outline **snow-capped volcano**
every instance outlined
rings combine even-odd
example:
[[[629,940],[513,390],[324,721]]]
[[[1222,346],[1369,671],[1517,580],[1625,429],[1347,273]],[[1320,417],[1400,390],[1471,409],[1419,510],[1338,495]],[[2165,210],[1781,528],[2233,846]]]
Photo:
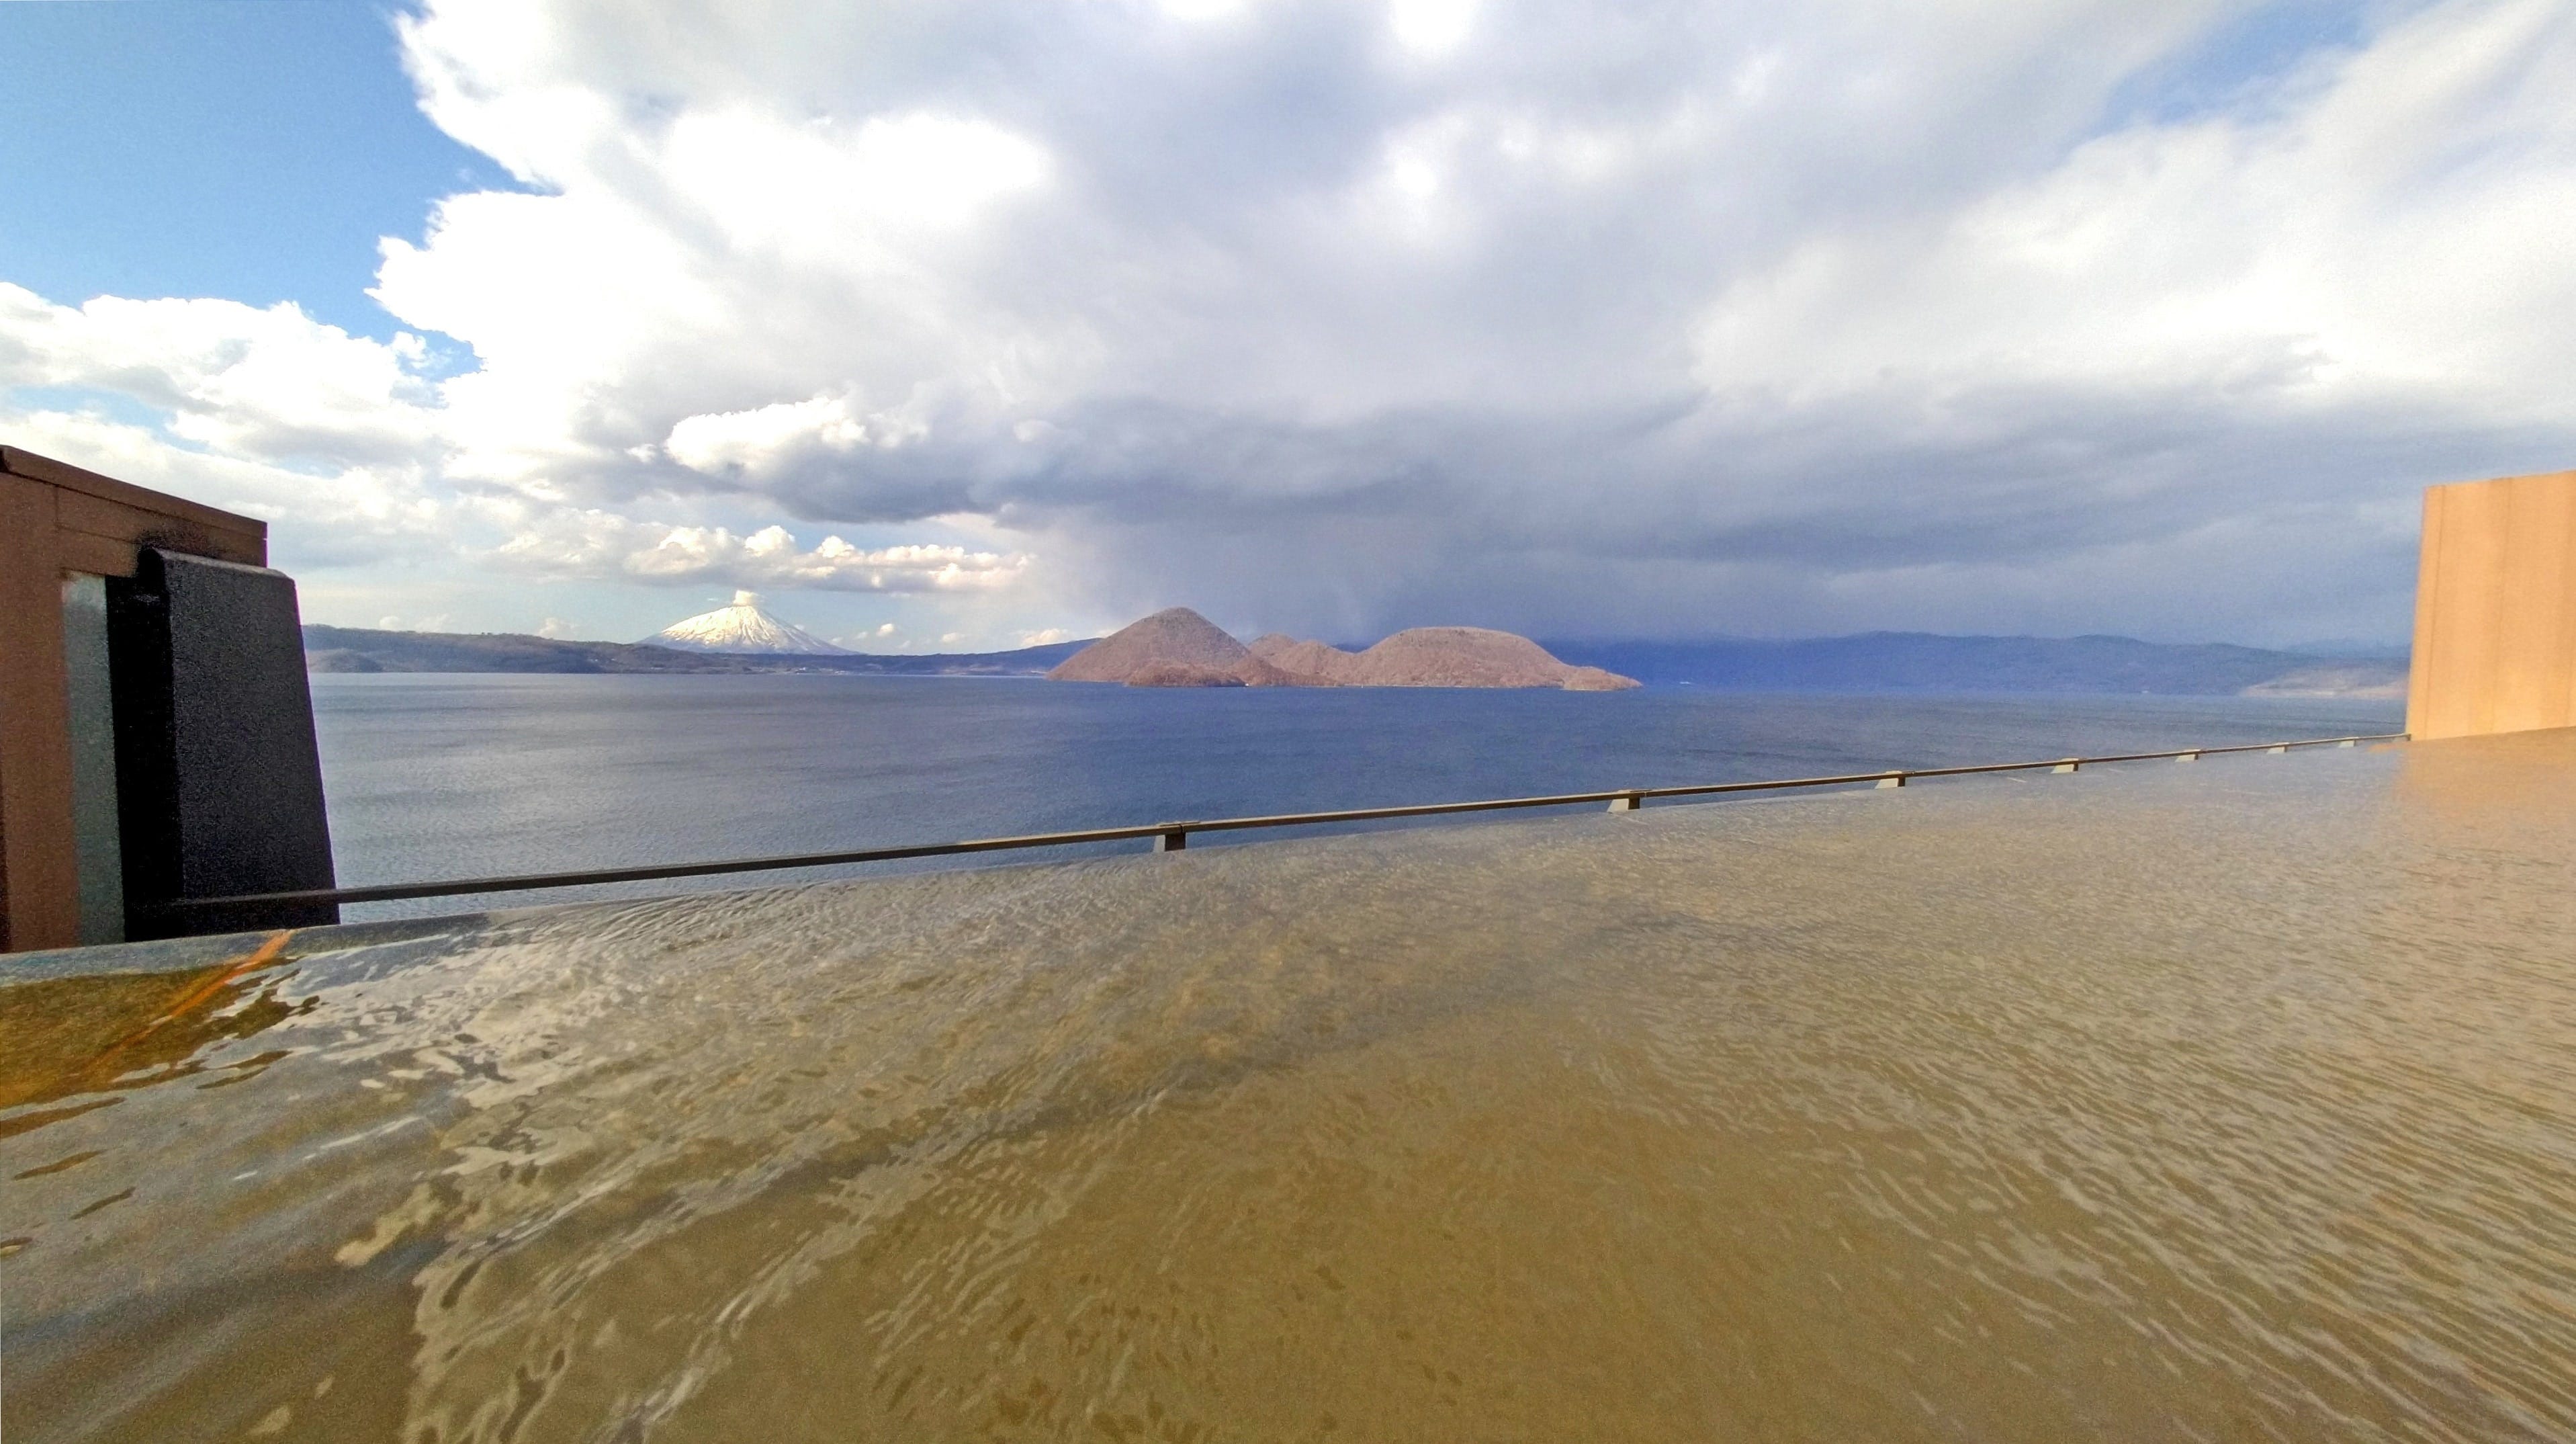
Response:
[[[732,605],[685,619],[643,641],[648,644],[709,653],[792,655],[843,654],[847,652],[763,611],[758,592],[736,591]]]

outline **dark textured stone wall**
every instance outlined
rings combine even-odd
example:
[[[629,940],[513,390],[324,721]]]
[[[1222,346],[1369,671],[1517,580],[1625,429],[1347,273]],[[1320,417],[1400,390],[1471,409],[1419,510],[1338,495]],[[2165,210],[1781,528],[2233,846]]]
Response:
[[[278,571],[145,550],[134,579],[110,583],[110,640],[116,716],[119,800],[129,937],[142,938],[336,922],[336,905],[305,904],[164,915],[154,905],[167,900],[333,887],[334,873],[294,584]]]

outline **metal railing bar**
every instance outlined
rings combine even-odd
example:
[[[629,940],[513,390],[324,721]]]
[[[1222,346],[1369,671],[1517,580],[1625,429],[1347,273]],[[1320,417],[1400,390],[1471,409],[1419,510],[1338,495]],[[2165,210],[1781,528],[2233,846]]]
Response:
[[[259,904],[392,901],[487,892],[515,891],[895,860],[1154,837],[1170,829],[1164,825],[1136,826],[813,854],[776,855],[708,863],[673,864],[409,884],[397,884],[175,900],[161,906],[170,911]]]
[[[166,914],[232,907],[303,904],[380,902],[893,861],[1153,838],[1166,848],[1184,847],[1187,834],[1372,821],[1603,803],[1629,807],[1645,799],[1695,797],[1841,786],[1901,785],[1905,780],[2059,769],[2065,767],[2310,748],[2405,740],[2408,733],[2388,733],[2148,752],[1702,784],[1158,823],[914,845],[675,864],[172,900],[153,909]]]

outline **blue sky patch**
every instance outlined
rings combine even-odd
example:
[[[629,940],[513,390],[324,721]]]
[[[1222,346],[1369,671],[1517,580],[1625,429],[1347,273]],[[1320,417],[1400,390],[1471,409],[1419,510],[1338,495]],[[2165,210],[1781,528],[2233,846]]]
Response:
[[[94,296],[220,296],[262,306],[293,299],[317,319],[381,340],[400,328],[364,291],[374,282],[380,235],[419,238],[435,198],[471,189],[518,188],[501,168],[443,135],[420,112],[399,60],[390,10],[366,3],[170,4],[0,3],[0,53],[12,57],[8,83],[0,86],[0,194],[7,197],[7,222],[0,226],[0,275],[59,303],[76,305]]]

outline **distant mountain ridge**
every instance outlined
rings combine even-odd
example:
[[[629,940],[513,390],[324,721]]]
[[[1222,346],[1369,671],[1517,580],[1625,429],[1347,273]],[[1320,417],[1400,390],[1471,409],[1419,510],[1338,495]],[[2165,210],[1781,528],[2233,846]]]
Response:
[[[1655,686],[1684,684],[1741,690],[1833,692],[1983,691],[2037,693],[2403,697],[2409,664],[2401,657],[2329,657],[2224,644],[2161,644],[2104,635],[2059,638],[1975,636],[1881,632],[1821,639],[1763,640],[1553,642],[1549,648],[1560,657],[1623,671]]]
[[[1690,642],[1564,641],[1545,644],[1564,663],[1604,667],[1652,685],[1811,692],[1981,691],[2014,693],[2401,697],[2406,683],[2406,661],[2372,656],[2338,658],[2221,644],[2174,645],[2116,637],[1962,637],[1917,633],[1873,633],[1846,637],[1784,641],[1729,639]],[[308,665],[317,672],[560,673],[761,673],[825,671],[867,675],[1040,676],[1094,645],[1083,640],[990,653],[941,654],[737,655],[692,652],[652,645],[557,640],[517,634],[456,634],[383,631],[312,624],[304,628]],[[1321,651],[1351,658],[1365,654],[1272,635],[1242,649],[1247,660],[1312,667]]]
[[[317,672],[513,673],[691,673],[732,674],[828,671],[864,675],[1038,676],[1089,643],[1070,642],[992,653],[930,654],[728,654],[680,650],[659,645],[557,640],[519,634],[456,634],[386,631],[307,624],[303,629],[308,668]]]

